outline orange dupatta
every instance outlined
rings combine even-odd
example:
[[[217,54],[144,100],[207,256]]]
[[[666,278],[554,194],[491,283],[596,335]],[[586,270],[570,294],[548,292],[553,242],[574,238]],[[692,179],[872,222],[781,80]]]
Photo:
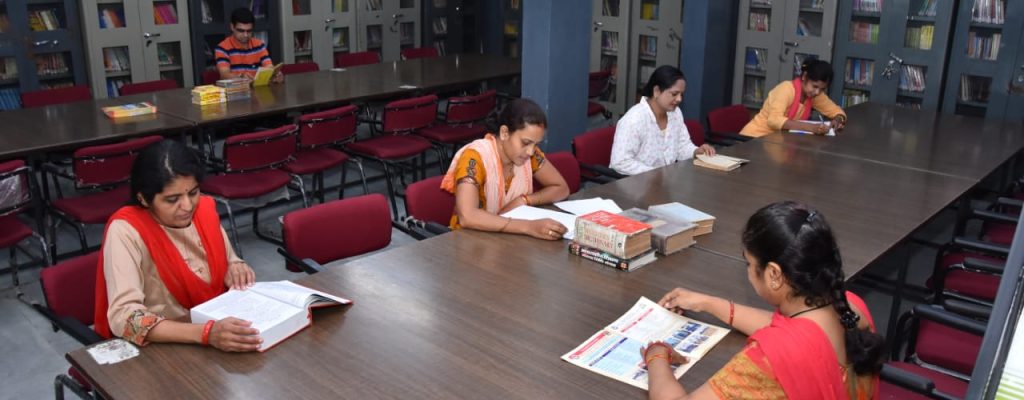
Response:
[[[791,120],[807,120],[810,116],[812,106],[812,102],[811,98],[800,100],[803,96],[802,89],[802,80],[799,78],[791,80],[795,90],[794,99],[786,113],[786,117]],[[801,102],[804,108],[797,119],[797,114],[800,109]]]
[[[505,179],[496,139],[493,134],[487,134],[485,138],[476,140],[465,146],[455,154],[449,168],[442,181],[440,188],[455,194],[455,175],[459,160],[465,149],[473,149],[480,154],[485,171],[492,176],[483,183],[486,203],[486,211],[496,214],[508,203],[525,194],[533,193],[533,173],[530,163],[524,163],[514,175],[507,191],[505,187]]]

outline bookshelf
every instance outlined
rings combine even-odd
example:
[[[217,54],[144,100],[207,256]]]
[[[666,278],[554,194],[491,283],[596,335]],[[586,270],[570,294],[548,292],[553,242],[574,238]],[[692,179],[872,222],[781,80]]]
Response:
[[[1021,47],[1024,43],[1022,25],[1024,21],[1024,3],[1012,0],[966,0],[960,2],[949,62],[943,105],[943,112],[991,118],[1019,117],[1020,110],[1024,109],[1024,53]]]
[[[733,102],[755,110],[760,108],[768,92],[779,83],[799,75],[800,66],[806,59],[819,59],[831,61],[833,38],[836,26],[837,0],[740,0],[737,26],[737,41],[733,85]]]
[[[67,0],[44,1],[34,0],[2,0],[0,4],[0,110],[20,108],[20,96],[21,92],[83,84],[87,82],[83,54],[77,1]]]
[[[399,60],[401,48],[420,47],[421,32],[420,25],[421,11],[419,1],[413,0],[358,0],[356,13],[357,39],[357,46],[359,51],[374,51],[380,53],[382,61],[387,62]]]
[[[463,53],[483,53],[483,42],[479,33],[482,27],[477,4],[477,0],[425,0],[423,10],[423,46],[433,46],[441,55]]]
[[[502,34],[501,38],[501,54],[508,57],[519,58],[521,53],[522,11],[522,0],[500,0],[501,4],[500,15],[501,30]]]
[[[279,15],[283,2],[290,4],[291,0],[190,0],[188,11],[189,16],[193,75],[195,83],[200,84],[202,72],[207,69],[215,68],[213,50],[217,44],[229,35],[230,14],[235,8],[245,7],[253,11],[255,18],[254,35],[267,43],[271,58],[277,63],[282,61],[282,48],[281,19]]]
[[[847,107],[868,101],[886,104],[896,104],[913,109],[935,110],[939,108],[948,44],[954,11],[953,2],[937,0],[840,0],[834,57],[835,78],[830,89],[832,98],[839,106]]]
[[[282,61],[286,63],[315,62],[323,70],[332,68],[335,53],[351,53],[354,41],[356,13],[355,0],[287,0],[282,2],[282,9],[280,13],[280,25],[283,38]]]
[[[592,11],[593,28],[591,34],[591,50],[590,71],[612,71],[607,92],[597,100],[615,115],[623,115],[633,103],[629,101],[627,86],[629,86],[629,67],[627,62],[630,52],[628,41],[630,33],[630,17],[632,9],[630,0],[594,0]]]

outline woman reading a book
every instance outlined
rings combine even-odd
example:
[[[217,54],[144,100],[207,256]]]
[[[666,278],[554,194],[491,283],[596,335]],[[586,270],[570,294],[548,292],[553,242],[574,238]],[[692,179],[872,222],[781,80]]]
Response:
[[[700,154],[715,155],[715,149],[708,145],[696,146],[692,142],[682,114],[678,107],[686,88],[685,75],[676,67],[666,65],[656,68],[643,89],[641,100],[629,109],[617,123],[610,159],[609,167],[622,174],[634,175],[668,165],[678,161],[690,159]]]
[[[495,232],[517,233],[548,240],[559,240],[568,229],[553,219],[523,220],[500,216],[522,205],[533,206],[552,203],[566,198],[569,193],[568,185],[555,167],[546,162],[544,154],[537,146],[544,138],[547,121],[543,110],[533,101],[526,99],[516,99],[507,104],[498,117],[498,132],[472,142],[457,152],[442,182],[441,188],[455,195],[456,203],[450,225],[452,229],[467,228]],[[541,190],[534,190],[534,181],[541,185]]]
[[[843,129],[847,121],[847,117],[843,110],[825,94],[833,78],[832,66],[828,62],[812,59],[804,62],[801,67],[801,74],[798,78],[780,83],[770,91],[759,112],[739,133],[746,136],[759,137],[783,130],[799,130],[824,135],[833,127],[836,131]],[[812,109],[817,111],[830,121],[830,126],[823,123],[804,122],[809,120]]]
[[[672,374],[669,363],[685,362],[684,358],[665,343],[654,343],[641,350],[648,369],[650,399],[676,399],[687,398],[710,399],[767,398],[815,399],[877,399],[878,376],[883,360],[883,337],[874,332],[874,323],[863,300],[846,290],[839,251],[831,230],[823,216],[814,210],[794,202],[778,202],[760,209],[748,220],[742,238],[749,280],[756,293],[775,308],[774,312],[736,304],[729,300],[678,288],[663,297],[658,304],[675,311],[707,312],[748,336],[747,346],[697,391],[687,394]]]
[[[179,142],[164,140],[141,150],[132,167],[129,184],[131,196],[129,203],[114,213],[106,226],[97,272],[95,315],[95,330],[103,337],[117,336],[139,345],[155,342],[198,343],[227,351],[254,351],[262,341],[249,322],[231,318],[205,324],[189,323],[189,309],[231,289],[243,289],[255,283],[254,271],[236,255],[223,229],[213,199],[199,195],[199,185],[205,170],[196,153]]]

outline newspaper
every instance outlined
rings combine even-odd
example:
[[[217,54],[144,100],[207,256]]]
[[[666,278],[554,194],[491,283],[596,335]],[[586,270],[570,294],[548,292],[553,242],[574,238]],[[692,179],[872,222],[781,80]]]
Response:
[[[688,363],[673,367],[674,376],[678,379],[722,339],[728,334],[730,330],[696,321],[671,312],[645,297],[641,297],[633,307],[622,316],[568,353],[562,356],[563,360],[591,371],[629,384],[644,390],[648,390],[648,376],[639,350],[648,343],[655,341],[664,341],[689,359]]]

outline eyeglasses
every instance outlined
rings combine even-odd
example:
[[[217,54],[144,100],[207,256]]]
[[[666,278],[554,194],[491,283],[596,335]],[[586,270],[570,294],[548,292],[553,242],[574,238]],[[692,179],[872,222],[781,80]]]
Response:
[[[240,29],[232,27],[233,30],[239,33],[246,34],[251,34],[253,31],[253,29]]]

